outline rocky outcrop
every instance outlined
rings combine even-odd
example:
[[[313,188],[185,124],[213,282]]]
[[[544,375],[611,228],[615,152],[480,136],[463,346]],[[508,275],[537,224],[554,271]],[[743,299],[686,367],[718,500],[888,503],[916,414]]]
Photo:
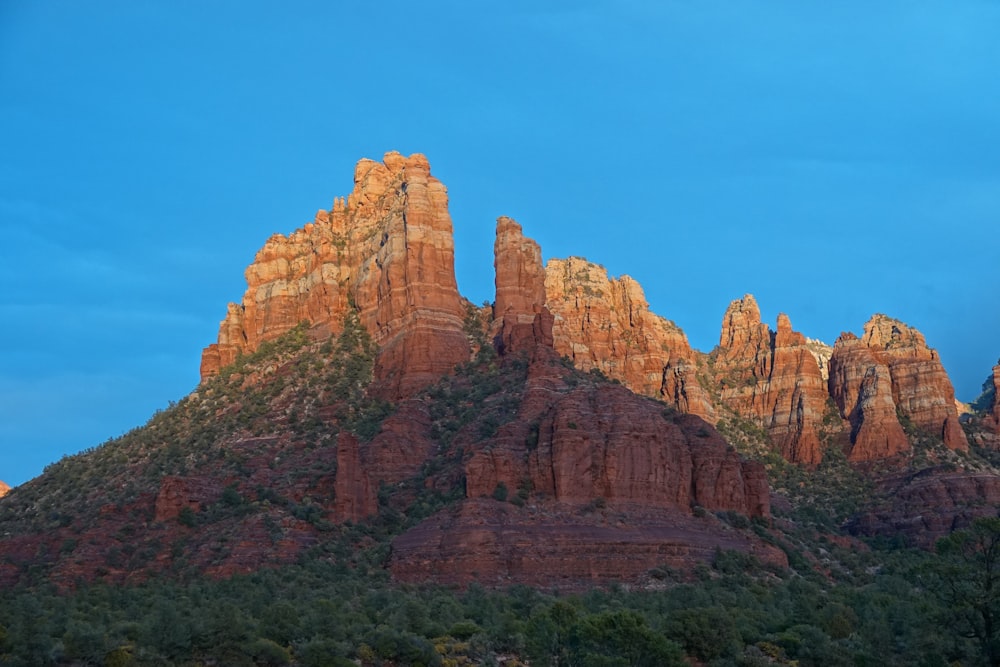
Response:
[[[362,466],[358,439],[353,435],[345,431],[339,434],[337,444],[337,470],[335,484],[335,498],[334,515],[338,521],[349,521],[356,522],[377,513],[378,507],[376,491],[365,468]]]
[[[1000,500],[1000,475],[988,472],[954,472],[943,469],[928,468],[917,472],[887,477],[881,480],[877,492],[883,499],[881,504],[853,519],[847,527],[854,534],[866,536],[900,536],[910,545],[930,548],[939,539],[958,529],[966,528],[977,518],[996,515]]]
[[[0,498],[6,495],[11,489],[11,487],[2,481],[0,481]]]
[[[941,439],[948,448],[959,450],[968,449],[968,443],[959,423],[953,388],[936,352],[927,346],[922,334],[901,322],[883,315],[875,315],[866,324],[861,338],[845,332],[836,342],[830,364],[829,390],[842,416],[850,421],[852,449],[849,456],[851,460],[866,461],[889,457],[909,450],[910,445],[900,419]]]
[[[829,390],[842,417],[848,420],[851,426],[849,461],[870,461],[888,458],[909,450],[910,443],[897,417],[895,403],[892,397],[890,372],[888,366],[877,358],[872,350],[853,334],[845,332],[836,341],[830,364]]]
[[[268,240],[246,272],[248,288],[240,305],[230,304],[217,341],[202,353],[202,378],[211,376],[239,354],[256,350],[263,341],[275,339],[304,320],[322,332],[338,332],[348,309],[357,308],[360,319],[379,345],[375,374],[382,393],[393,398],[409,395],[468,359],[468,345],[463,330],[463,310],[454,275],[454,245],[445,187],[431,175],[425,156],[387,153],[382,163],[365,159],[356,164],[353,193],[335,201],[332,212],[320,211],[313,222],[287,236],[277,235]]]
[[[221,494],[221,490],[217,484],[204,478],[192,477],[166,476],[161,482],[154,506],[154,521],[162,521],[176,520],[186,508],[196,514],[217,500]]]
[[[776,449],[789,461],[809,465],[819,464],[822,456],[819,432],[825,411],[826,391],[813,345],[800,333],[793,331],[788,316],[779,314],[775,333],[762,322],[758,305],[752,295],[746,295],[741,299],[733,301],[725,313],[713,370],[723,403],[740,416],[764,427]]]
[[[901,322],[883,315],[875,315],[866,323],[862,341],[887,361],[892,379],[893,398],[901,414],[916,426],[940,437],[948,448],[956,450],[968,450],[968,442],[959,423],[953,386],[936,351],[928,347],[922,333]]]
[[[623,387],[602,385],[579,388],[561,395],[540,414],[530,418],[531,425],[516,423],[508,425],[497,446],[476,452],[466,465],[467,493],[470,498],[492,495],[499,485],[512,490],[527,485],[534,493],[564,504],[583,506],[598,498],[617,503],[633,503],[690,513],[693,507],[740,512],[749,516],[769,516],[769,495],[766,476],[761,464],[742,460],[710,425],[694,415],[673,416],[656,403],[638,397]],[[521,413],[533,412],[523,405]]]
[[[552,348],[552,316],[546,307],[545,270],[542,264],[541,250],[536,242],[524,236],[520,225],[510,218],[500,217],[497,222],[494,257],[496,295],[493,307],[491,333],[498,351],[502,354],[518,351],[532,351],[537,345]]]
[[[556,353],[568,358],[581,370],[597,369],[610,378],[618,380],[637,393],[662,398],[680,410],[711,419],[714,412],[709,397],[696,380],[697,356],[690,346],[682,330],[671,322],[652,313],[639,284],[628,276],[610,280],[604,267],[571,256],[568,260],[550,260],[546,266],[545,277],[546,303],[554,317],[553,334]]]
[[[522,508],[490,499],[472,499],[430,517],[393,541],[389,569],[399,581],[463,586],[473,583],[502,588],[516,583],[551,590],[580,591],[611,583],[656,585],[650,574],[665,566],[687,572],[697,563],[711,562],[717,550],[735,550],[753,554],[764,562],[787,567],[787,558],[780,549],[745,532],[739,532],[721,524],[712,514],[701,518],[655,508],[636,509],[624,513],[613,506],[584,508],[534,507]]]

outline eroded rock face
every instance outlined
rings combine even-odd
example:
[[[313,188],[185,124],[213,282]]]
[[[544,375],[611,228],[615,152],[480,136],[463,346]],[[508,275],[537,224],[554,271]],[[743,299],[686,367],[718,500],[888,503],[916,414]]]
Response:
[[[546,303],[554,317],[553,334],[556,353],[571,359],[575,366],[583,370],[598,369],[610,378],[617,379],[637,393],[662,398],[680,410],[711,419],[713,414],[711,402],[694,377],[697,359],[682,330],[671,322],[652,313],[639,284],[628,276],[610,280],[604,267],[571,256],[568,260],[550,260],[546,266],[545,277]]]
[[[545,270],[542,264],[541,250],[536,242],[524,236],[520,225],[508,217],[500,217],[497,222],[494,257],[496,296],[494,303],[490,331],[500,354],[518,351],[531,351],[537,346],[552,347],[552,316],[546,307]]]
[[[465,586],[474,582],[489,586],[502,587],[517,584],[572,591],[615,582],[642,585],[651,569],[666,566],[686,570],[700,562],[710,562],[716,550],[732,549],[754,554],[764,562],[787,566],[787,557],[777,547],[719,525],[714,517],[700,518],[655,508],[620,510],[613,506],[585,510],[563,507],[536,507],[519,509],[507,503],[482,498],[470,500],[431,517],[393,541],[389,567],[397,581]]]
[[[345,431],[338,434],[337,451],[337,471],[335,481],[335,496],[334,515],[338,521],[351,521],[356,522],[377,513],[378,507],[376,491],[366,470],[362,465],[358,439],[353,435]]]
[[[694,415],[680,415],[621,386],[584,383],[571,390],[566,383],[567,370],[556,360],[533,354],[516,419],[504,424],[488,442],[477,447],[465,463],[466,499],[432,516],[394,541],[390,569],[397,580],[465,585],[474,581],[488,585],[524,584],[576,590],[598,583],[619,582],[640,583],[648,570],[665,564],[682,569],[710,560],[715,549],[739,549],[781,566],[787,563],[783,553],[751,535],[721,526],[714,514],[695,511],[700,507],[768,518],[770,509],[766,472],[761,464],[742,460],[707,422]]]
[[[910,445],[899,419],[904,418],[915,426],[940,437],[950,449],[967,450],[968,443],[959,423],[952,385],[935,351],[927,346],[922,334],[901,322],[883,315],[875,315],[866,324],[861,338],[845,332],[836,342],[830,364],[829,390],[842,416],[851,422],[852,460],[863,461],[889,457],[909,450]]]
[[[793,331],[788,315],[779,314],[775,333],[762,322],[758,305],[752,295],[746,295],[741,299],[732,302],[724,315],[714,370],[723,402],[736,413],[764,427],[777,450],[789,461],[811,465],[819,463],[822,457],[819,430],[824,416],[827,393],[813,345],[800,333]]]
[[[877,492],[886,499],[882,507],[870,510],[855,518],[847,528],[855,534],[868,536],[885,535],[902,535],[911,545],[929,548],[939,539],[956,530],[966,528],[977,518],[996,515],[996,509],[1000,502],[1000,476],[990,472],[956,472],[932,468],[882,479]]]
[[[769,516],[769,495],[766,477],[761,464],[742,460],[711,426],[696,416],[665,414],[661,405],[638,397],[624,387],[606,386],[582,387],[561,395],[532,421],[532,425],[510,424],[511,432],[501,434],[504,444],[476,452],[466,465],[467,493],[470,498],[492,495],[499,483],[512,490],[526,484],[536,493],[563,504],[583,506],[600,497],[610,502],[635,503],[689,513],[694,505],[713,510],[731,510],[751,516]],[[529,432],[517,437],[527,425]]]
[[[877,358],[872,350],[853,334],[845,332],[836,341],[830,363],[829,389],[842,417],[848,420],[851,426],[851,449],[847,457],[853,461],[870,461],[888,458],[909,450],[910,444],[896,414],[896,407],[892,397],[890,372],[888,366]]]
[[[313,222],[287,236],[277,235],[268,240],[246,272],[248,288],[241,305],[230,304],[217,341],[202,353],[202,378],[212,375],[242,352],[251,352],[305,320],[323,332],[337,333],[349,308],[357,307],[361,321],[379,345],[375,376],[383,393],[394,398],[409,395],[468,359],[468,344],[462,328],[463,310],[454,275],[454,245],[445,187],[432,176],[425,156],[387,153],[382,163],[365,159],[356,164],[353,192],[345,199],[336,199],[332,212],[320,211]]]

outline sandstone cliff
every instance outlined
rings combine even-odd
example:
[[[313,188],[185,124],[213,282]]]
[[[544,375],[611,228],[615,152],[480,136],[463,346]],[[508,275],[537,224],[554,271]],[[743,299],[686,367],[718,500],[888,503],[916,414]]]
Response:
[[[968,443],[959,423],[952,385],[935,351],[927,346],[923,334],[897,320],[878,314],[866,323],[861,338],[845,332],[836,342],[830,364],[829,390],[842,416],[851,422],[852,460],[870,460],[888,457],[908,450],[910,446],[901,420],[940,438],[949,449],[967,450]]]
[[[811,465],[819,463],[822,455],[819,433],[825,412],[826,390],[813,345],[800,333],[793,331],[788,316],[779,314],[775,333],[762,323],[759,307],[751,294],[742,298],[732,302],[724,315],[720,340],[713,366],[714,380],[720,388],[721,399],[726,406],[740,416],[764,427],[776,449],[789,461]]]
[[[631,581],[664,562],[681,568],[709,558],[714,549],[739,549],[756,553],[766,560],[784,564],[784,556],[755,537],[725,529],[710,512],[696,517],[696,507],[768,518],[770,498],[764,466],[742,459],[708,423],[695,415],[680,415],[623,387],[602,382],[584,382],[561,363],[554,347],[562,343],[579,353],[596,351],[586,359],[609,369],[643,369],[641,362],[629,367],[628,360],[647,362],[655,333],[665,330],[686,346],[681,333],[649,314],[639,289],[629,280],[609,282],[601,269],[574,259],[567,263],[578,271],[595,271],[594,279],[559,280],[558,286],[570,286],[583,303],[568,309],[564,290],[555,308],[572,316],[585,335],[566,339],[553,334],[553,319],[548,310],[549,294],[541,290],[543,274],[539,249],[511,219],[499,219],[495,246],[496,296],[492,326],[502,367],[528,362],[516,409],[486,442],[478,442],[475,432],[460,432],[456,443],[466,454],[464,468],[466,500],[435,515],[395,540],[390,568],[402,580],[465,584],[475,581],[501,585],[513,583],[574,587],[590,581]],[[642,343],[624,347],[606,330],[624,327]],[[555,327],[569,337],[581,333],[556,316]],[[633,318],[620,320],[610,313],[623,305]],[[589,295],[579,287],[593,283],[605,289]],[[493,400],[484,404],[482,413],[492,410]],[[589,309],[594,318],[578,318]]]
[[[468,359],[468,345],[462,328],[463,310],[454,275],[454,245],[445,187],[432,175],[425,156],[387,153],[382,163],[361,159],[355,170],[353,192],[345,199],[336,199],[332,212],[320,211],[313,222],[287,236],[277,235],[268,240],[246,272],[248,287],[241,304],[231,304],[220,328],[218,341],[204,350],[201,367],[202,378],[212,376],[240,354],[256,350],[262,342],[276,338],[304,320],[323,333],[338,331],[348,309],[357,307],[361,321],[380,346],[375,375],[383,393],[393,398],[408,395]]]
[[[493,308],[490,334],[499,352],[532,351],[537,346],[552,347],[552,316],[546,306],[546,276],[541,257],[541,250],[536,242],[525,237],[519,224],[507,217],[500,217],[497,222],[496,238],[494,246],[494,261],[496,294]]]
[[[710,399],[695,377],[697,355],[690,346],[682,330],[673,323],[652,313],[639,284],[628,276],[610,280],[604,267],[571,256],[568,260],[549,260],[545,272],[546,302],[555,319],[553,327],[554,344],[557,354],[567,357],[581,370],[596,369],[640,394],[661,398],[681,411],[712,419],[714,411]]]

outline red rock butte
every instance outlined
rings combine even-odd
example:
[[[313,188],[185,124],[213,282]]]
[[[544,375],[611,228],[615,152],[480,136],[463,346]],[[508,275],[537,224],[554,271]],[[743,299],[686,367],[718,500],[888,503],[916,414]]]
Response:
[[[356,307],[361,321],[379,346],[375,378],[385,394],[392,398],[407,395],[452,370],[456,363],[468,360],[468,343],[463,330],[464,311],[454,275],[454,245],[446,188],[432,175],[426,158],[418,153],[407,157],[390,151],[381,163],[363,159],[355,167],[354,189],[346,199],[336,199],[332,211],[319,211],[313,222],[287,236],[271,236],[246,272],[248,287],[241,304],[230,304],[216,343],[205,349],[200,369],[203,378],[210,377],[242,353],[255,351],[263,341],[275,339],[303,321],[326,333],[339,332],[348,310]]]
[[[633,390],[713,423],[732,416],[761,426],[774,449],[791,462],[817,465],[831,436],[842,434],[852,461],[868,461],[896,456],[912,446],[899,418],[940,437],[950,449],[968,448],[954,405],[954,391],[938,357],[914,328],[879,314],[866,323],[862,337],[844,333],[833,348],[805,338],[782,313],[774,331],[761,321],[759,306],[750,294],[731,303],[724,316],[719,345],[711,357],[692,349],[682,329],[650,311],[641,286],[629,276],[610,278],[603,267],[580,258],[552,259],[543,267],[539,245],[525,236],[519,223],[502,216],[497,222],[495,247],[496,296],[491,313],[483,312],[499,350],[534,350],[541,339],[583,371],[598,370]],[[432,175],[426,157],[389,152],[381,163],[363,158],[355,168],[353,191],[296,232],[270,238],[246,271],[248,287],[240,304],[230,304],[216,343],[204,349],[201,367],[202,379],[305,320],[318,336],[339,332],[347,312],[353,309],[379,346],[375,375],[377,391],[390,399],[406,398],[470,358],[470,343],[462,327],[467,304],[458,293],[454,270],[454,244],[446,188]],[[1000,431],[999,404],[984,421]]]

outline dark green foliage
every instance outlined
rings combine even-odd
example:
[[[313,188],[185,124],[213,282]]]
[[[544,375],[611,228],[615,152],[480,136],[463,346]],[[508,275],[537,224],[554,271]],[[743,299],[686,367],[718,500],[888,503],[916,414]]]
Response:
[[[981,414],[988,412],[994,403],[996,391],[993,382],[993,378],[991,374],[985,380],[982,385],[982,392],[971,404],[972,409]],[[1000,364],[1000,360],[998,360],[997,364]]]
[[[928,563],[921,572],[923,582],[943,605],[942,618],[957,635],[975,640],[979,647],[979,656],[982,663],[994,667],[1000,666],[1000,516],[977,519],[968,529],[957,531],[939,541],[936,547],[940,558]]]

